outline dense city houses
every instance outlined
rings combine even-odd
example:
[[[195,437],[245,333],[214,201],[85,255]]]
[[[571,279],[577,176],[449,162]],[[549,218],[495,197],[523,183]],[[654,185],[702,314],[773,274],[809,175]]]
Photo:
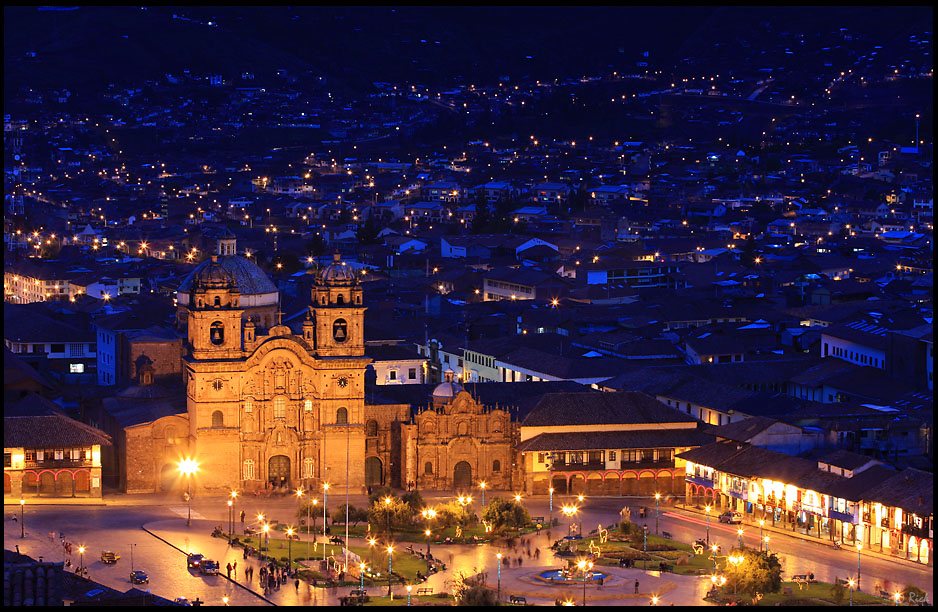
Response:
[[[84,82],[48,68],[46,43],[13,36],[5,44],[4,145],[4,498],[15,505],[50,498],[69,503],[162,494],[205,496],[320,490],[329,482],[363,496],[386,487],[426,494],[490,489],[547,500],[562,495],[679,504],[709,525],[726,511],[750,525],[769,525],[799,538],[933,567],[933,178],[931,25],[912,19],[887,38],[871,27],[820,20],[806,29],[768,19],[730,45],[719,32],[697,33],[672,53],[619,48],[616,62],[549,76],[531,50],[528,64],[497,63],[501,73],[485,78],[478,63],[460,70],[461,43],[420,39],[417,58],[453,53],[449,71],[427,58],[381,74],[354,53],[345,68],[319,69],[285,50],[251,61],[239,50],[227,68],[194,52],[156,69],[123,70],[141,50],[110,60],[105,76]],[[130,23],[172,23],[187,49],[195,28],[222,37],[227,12],[158,8],[136,11]],[[84,600],[56,568],[7,551],[15,577],[40,571],[65,585],[43,601]],[[368,18],[353,27],[329,8],[334,37],[376,27]],[[144,601],[142,593],[100,591],[101,601]],[[98,9],[57,11],[58,28]],[[199,477],[180,479],[179,463],[197,457]],[[88,36],[119,36],[102,22]],[[17,19],[46,18],[33,7]]]

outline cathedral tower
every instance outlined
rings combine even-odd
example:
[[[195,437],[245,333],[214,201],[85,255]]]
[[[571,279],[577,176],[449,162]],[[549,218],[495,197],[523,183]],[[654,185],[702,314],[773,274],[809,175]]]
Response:
[[[240,292],[233,278],[217,261],[217,256],[212,256],[212,263],[201,269],[195,277],[189,293],[188,314],[188,339],[193,359],[211,359],[232,358],[241,357],[241,317],[243,309],[239,306]]]
[[[315,320],[315,348],[318,355],[324,357],[342,356],[347,357],[359,357],[364,355],[363,318],[366,309],[363,305],[363,292],[359,281],[351,267],[340,261],[340,255],[336,253],[333,261],[317,275],[317,282],[311,292],[312,303],[310,308]]]

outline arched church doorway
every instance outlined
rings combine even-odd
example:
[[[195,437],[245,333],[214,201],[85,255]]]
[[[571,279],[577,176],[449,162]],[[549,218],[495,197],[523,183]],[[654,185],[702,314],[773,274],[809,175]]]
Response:
[[[384,484],[383,479],[382,461],[377,457],[367,457],[365,463],[365,476],[366,486],[380,486]]]
[[[270,458],[268,464],[268,481],[274,486],[289,486],[290,480],[290,461],[288,457],[283,455],[278,455]]]
[[[453,479],[454,489],[467,491],[471,490],[472,484],[471,471],[471,467],[469,463],[465,461],[460,461],[454,467]]]

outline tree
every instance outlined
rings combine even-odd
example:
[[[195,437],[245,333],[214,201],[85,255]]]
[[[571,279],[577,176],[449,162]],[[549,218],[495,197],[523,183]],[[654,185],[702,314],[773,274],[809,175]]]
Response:
[[[485,233],[489,226],[491,218],[491,214],[489,206],[485,199],[484,190],[479,189],[473,199],[473,203],[475,206],[475,210],[471,224],[471,233],[476,234]]]
[[[511,528],[519,528],[530,523],[531,519],[530,515],[527,509],[519,503],[513,500],[504,499],[500,497],[495,496],[484,509],[482,513],[482,519],[493,524],[494,529]]]
[[[316,521],[318,517],[323,515],[323,506],[320,504],[313,504],[311,500],[307,500],[298,507],[296,514],[298,520],[305,521],[308,515],[311,522],[310,528],[315,530]],[[326,518],[332,515],[326,510]]]
[[[410,506],[415,514],[419,514],[425,507],[425,503],[422,497],[418,491],[412,490],[401,497],[402,501]]]
[[[357,231],[357,238],[360,244],[374,244],[377,240],[378,234],[380,230],[378,223],[373,214],[368,214],[367,218],[363,223],[359,224]]]
[[[391,527],[395,529],[409,529],[413,528],[414,522],[414,511],[409,505],[400,499],[396,498],[392,498],[389,504],[380,500],[373,503],[368,511],[368,522],[372,525],[382,529],[390,522]]]
[[[730,554],[743,557],[743,561],[736,565],[729,564],[725,570],[725,574],[728,582],[737,584],[737,590],[748,593],[755,599],[757,593],[765,594],[778,592],[781,587],[781,565],[776,555],[745,548],[741,550],[733,550]]]
[[[344,503],[338,507],[336,514],[336,521],[344,522],[347,515],[348,517],[349,524],[354,526],[361,522],[367,521],[369,515],[367,509],[362,508],[358,508],[353,505],[349,504],[347,511]]]
[[[835,605],[841,605],[846,597],[847,587],[838,577],[835,577],[834,583],[830,586],[830,595]]]
[[[434,507],[437,513],[437,524],[446,527],[457,525],[468,525],[476,522],[476,516],[470,511],[468,506],[464,506],[456,501],[451,501]]]
[[[328,245],[322,235],[316,232],[306,244],[306,251],[313,256],[319,256],[325,253]]]
[[[462,606],[476,606],[485,607],[499,605],[495,592],[485,586],[486,578],[486,574],[482,573],[471,577],[460,570],[455,573],[451,583],[451,590],[457,605]]]

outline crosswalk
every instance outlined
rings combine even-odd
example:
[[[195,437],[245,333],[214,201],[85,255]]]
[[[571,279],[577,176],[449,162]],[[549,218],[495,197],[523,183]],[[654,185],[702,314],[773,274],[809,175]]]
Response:
[[[172,507],[172,506],[168,508],[173,512],[181,516],[181,517],[188,518],[189,514],[188,506],[182,506]],[[205,517],[196,511],[197,510],[192,510],[191,515],[193,519],[204,519]]]

